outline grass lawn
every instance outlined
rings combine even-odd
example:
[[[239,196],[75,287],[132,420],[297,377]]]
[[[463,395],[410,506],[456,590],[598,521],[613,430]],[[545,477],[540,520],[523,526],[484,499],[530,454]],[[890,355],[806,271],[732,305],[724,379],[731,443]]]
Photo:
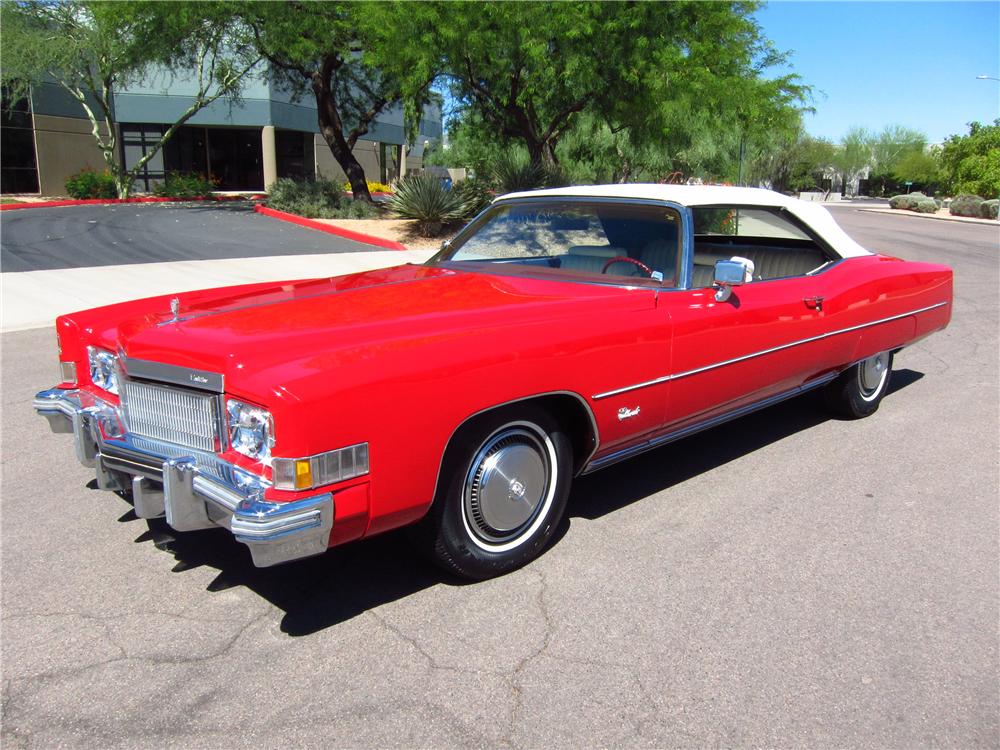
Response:
[[[0,196],[0,204],[22,203],[23,201],[17,199]]]

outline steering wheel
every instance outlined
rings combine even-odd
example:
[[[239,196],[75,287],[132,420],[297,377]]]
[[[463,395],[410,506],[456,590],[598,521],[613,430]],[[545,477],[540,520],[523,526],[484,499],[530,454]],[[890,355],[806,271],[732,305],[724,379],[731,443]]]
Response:
[[[610,266],[616,263],[621,262],[629,263],[635,265],[651,277],[654,272],[647,265],[636,259],[625,256],[617,256],[610,259],[603,266],[601,273],[605,274]]]

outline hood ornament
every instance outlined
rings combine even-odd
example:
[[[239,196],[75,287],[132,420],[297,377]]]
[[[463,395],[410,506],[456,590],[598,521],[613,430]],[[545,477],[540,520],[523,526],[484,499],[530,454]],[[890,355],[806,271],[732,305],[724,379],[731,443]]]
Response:
[[[179,314],[180,306],[180,301],[178,297],[173,297],[170,301],[170,309],[172,316],[172,320],[169,322],[177,322]]]

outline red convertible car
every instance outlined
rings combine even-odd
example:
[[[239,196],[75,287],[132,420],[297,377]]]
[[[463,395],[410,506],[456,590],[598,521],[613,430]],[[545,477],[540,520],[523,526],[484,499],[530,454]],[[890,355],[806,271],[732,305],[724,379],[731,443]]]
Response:
[[[127,302],[63,316],[57,320],[62,381],[36,397],[34,407],[57,432],[72,432],[79,461],[95,468],[99,487],[130,495],[139,518],[160,517],[179,532],[221,526],[249,547],[255,565],[267,566],[321,553],[331,546],[412,524],[414,541],[445,567],[466,578],[487,578],[523,565],[543,551],[566,508],[571,479],[815,388],[824,388],[829,406],[849,419],[873,414],[887,390],[894,353],[950,322],[953,272],[946,267],[872,254],[847,236],[823,207],[759,189],[646,185],[566,187],[500,197],[426,263],[336,277],[230,287]]]

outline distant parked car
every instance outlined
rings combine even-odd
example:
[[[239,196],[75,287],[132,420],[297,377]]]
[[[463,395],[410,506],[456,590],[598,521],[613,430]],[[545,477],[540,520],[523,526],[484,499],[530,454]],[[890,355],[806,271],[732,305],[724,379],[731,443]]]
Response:
[[[564,513],[572,479],[814,388],[823,388],[832,407],[849,418],[875,412],[888,387],[895,352],[948,324],[952,306],[952,270],[871,253],[846,236],[823,207],[759,189],[616,184],[502,195],[428,262],[337,277],[240,286],[145,299],[59,317],[61,382],[33,402],[55,431],[73,432],[78,459],[95,468],[100,488],[131,494],[139,517],[162,516],[178,532],[222,526],[250,548],[254,562],[261,567],[313,555],[345,542],[412,524],[415,538],[438,562],[461,576],[477,579],[505,573],[541,553]]]

